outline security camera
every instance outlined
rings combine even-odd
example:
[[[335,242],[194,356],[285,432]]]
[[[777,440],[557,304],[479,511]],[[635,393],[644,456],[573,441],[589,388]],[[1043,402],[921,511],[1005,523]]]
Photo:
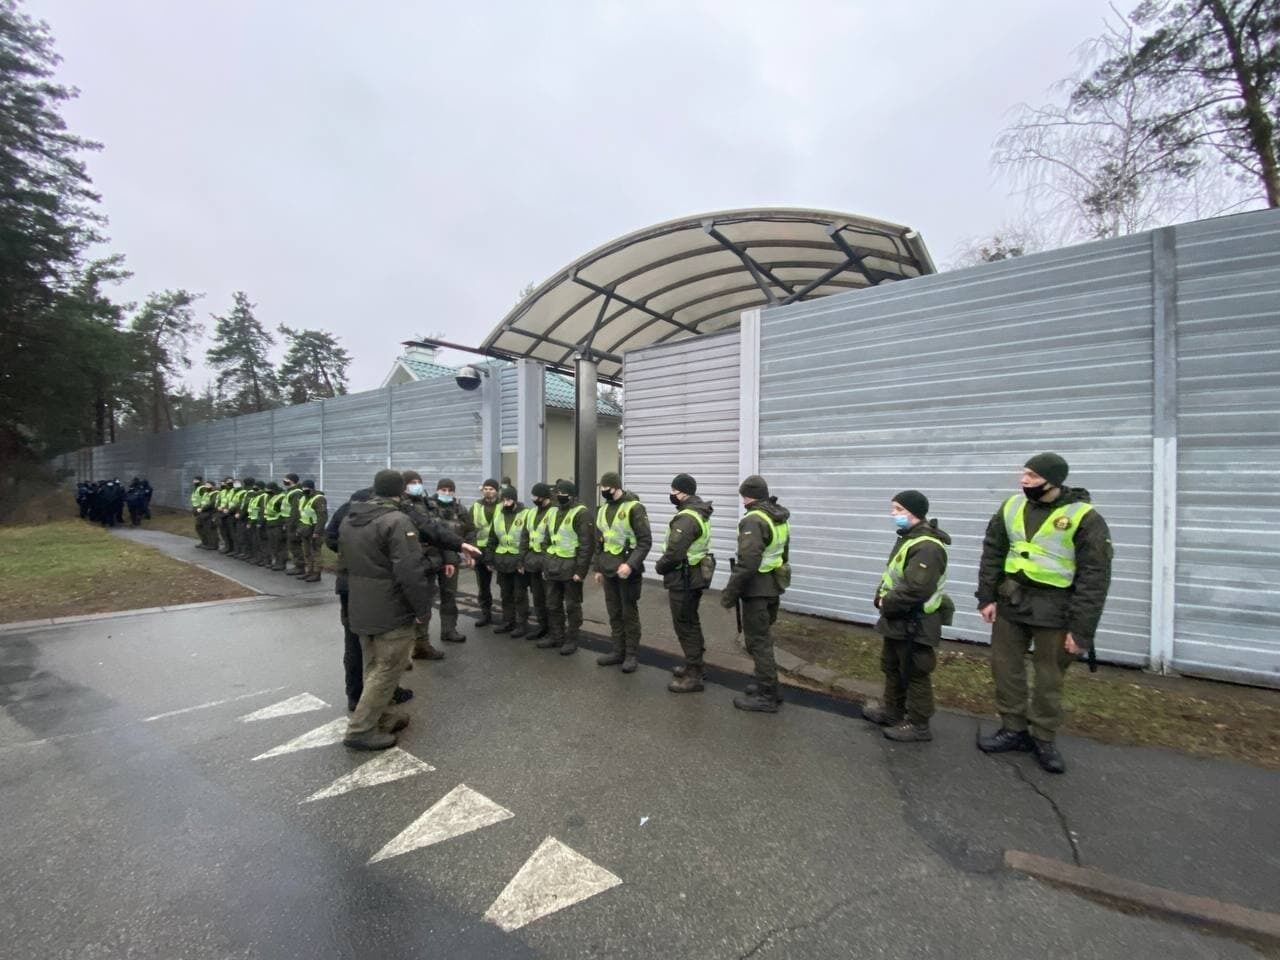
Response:
[[[475,366],[467,365],[459,369],[456,374],[455,381],[459,388],[468,391],[476,390],[481,384],[481,373]]]

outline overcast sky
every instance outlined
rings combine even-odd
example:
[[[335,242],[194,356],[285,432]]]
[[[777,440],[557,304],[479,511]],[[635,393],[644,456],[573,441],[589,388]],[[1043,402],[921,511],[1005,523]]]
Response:
[[[89,165],[109,218],[112,244],[136,274],[121,296],[140,300],[149,290],[182,287],[205,293],[201,314],[226,311],[233,290],[247,290],[264,324],[315,327],[336,332],[353,355],[352,390],[378,387],[404,338],[429,332],[476,345],[505,314],[521,289],[612,237],[676,216],[751,205],[799,205],[868,215],[916,227],[940,264],[950,259],[960,240],[994,230],[1020,208],[990,171],[990,145],[1017,101],[1042,101],[1049,86],[1072,69],[1074,48],[1100,29],[1106,0],[953,0],[810,2],[494,2],[472,5],[416,2],[28,0],[27,10],[51,23],[63,59],[62,78],[82,91],[65,112],[73,131],[105,143]]]

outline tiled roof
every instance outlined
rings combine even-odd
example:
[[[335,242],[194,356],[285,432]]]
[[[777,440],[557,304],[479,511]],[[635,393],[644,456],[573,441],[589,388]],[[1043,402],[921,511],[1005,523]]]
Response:
[[[575,394],[573,380],[565,375],[548,370],[545,377],[545,397],[547,407],[572,410],[575,405]],[[458,369],[445,365],[402,356],[397,359],[417,379],[430,379],[455,376]],[[603,396],[598,399],[597,411],[599,414],[621,418],[622,410],[618,404]],[[509,365],[501,361],[491,361],[490,365],[496,370]]]

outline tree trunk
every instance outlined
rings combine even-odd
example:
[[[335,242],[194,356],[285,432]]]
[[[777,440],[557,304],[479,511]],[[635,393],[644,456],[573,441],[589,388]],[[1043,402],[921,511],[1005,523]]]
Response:
[[[1207,0],[1207,5],[1223,33],[1230,56],[1231,64],[1243,102],[1250,143],[1260,163],[1262,179],[1269,208],[1280,207],[1280,173],[1274,143],[1274,126],[1243,54],[1239,26],[1235,23],[1222,0]]]

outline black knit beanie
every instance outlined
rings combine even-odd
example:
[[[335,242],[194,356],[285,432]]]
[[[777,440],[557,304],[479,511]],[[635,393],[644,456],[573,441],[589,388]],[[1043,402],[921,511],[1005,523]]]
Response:
[[[403,494],[406,484],[403,476],[399,471],[388,469],[378,471],[373,482],[374,493],[381,497],[397,497]]]
[[[758,475],[751,475],[744,480],[739,488],[739,494],[752,500],[761,500],[769,497],[769,488],[764,478]]]
[[[919,519],[926,519],[929,509],[929,501],[924,494],[916,490],[906,490],[894,495],[891,499]]]
[[[505,486],[501,488],[500,495],[500,499],[505,500],[518,501],[518,494],[515,488],[511,486]]]
[[[436,490],[443,490],[454,491],[456,490],[456,486],[453,480],[449,478],[442,478],[436,485]]]
[[[556,493],[566,495],[573,497],[577,495],[577,489],[576,485],[573,481],[565,479],[558,479],[556,485]]]
[[[697,484],[695,478],[686,473],[682,473],[675,476],[671,482],[671,488],[679,492],[689,495],[694,495],[697,490]]]
[[[1050,485],[1059,487],[1063,485],[1068,476],[1069,468],[1067,461],[1058,454],[1050,452],[1043,452],[1031,457],[1024,466],[1044,478]]]
[[[537,482],[532,486],[531,493],[533,498],[548,498],[552,496],[554,492],[552,487],[544,482]]]
[[[496,490],[499,489],[500,485],[496,479],[490,478],[483,481],[482,487],[490,487]]]

